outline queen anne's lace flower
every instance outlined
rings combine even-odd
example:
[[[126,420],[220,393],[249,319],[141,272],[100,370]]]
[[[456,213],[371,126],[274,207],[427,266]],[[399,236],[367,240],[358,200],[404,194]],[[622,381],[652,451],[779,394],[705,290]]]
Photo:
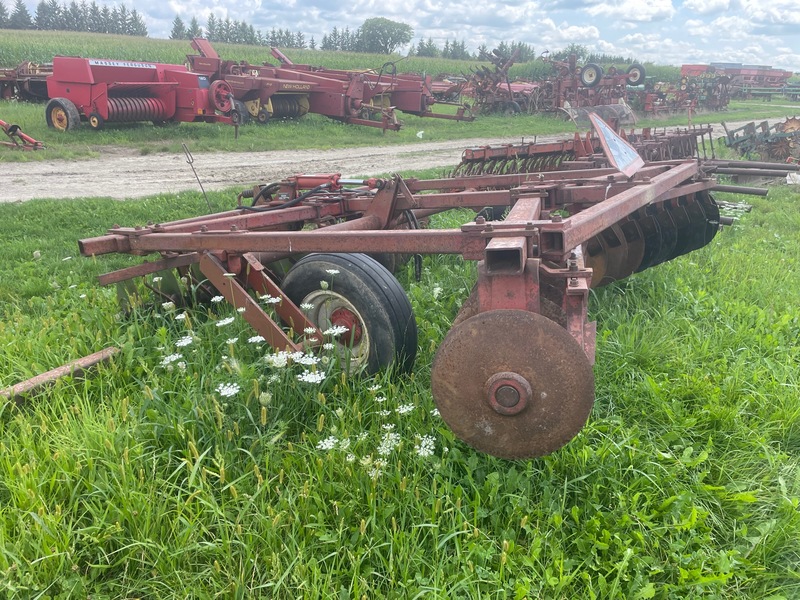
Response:
[[[216,390],[221,396],[226,397],[231,397],[237,394],[241,389],[238,383],[221,383],[217,385]]]

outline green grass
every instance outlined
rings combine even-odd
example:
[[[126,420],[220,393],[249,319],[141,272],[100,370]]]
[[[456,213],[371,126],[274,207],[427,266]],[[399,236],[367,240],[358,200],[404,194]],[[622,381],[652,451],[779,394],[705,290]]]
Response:
[[[132,597],[417,598],[789,599],[800,597],[800,292],[797,188],[774,187],[769,198],[746,198],[755,208],[706,248],[592,293],[590,314],[598,321],[597,402],[587,427],[560,452],[534,461],[507,462],[476,453],[457,440],[435,414],[429,386],[431,358],[471,286],[475,269],[454,257],[427,257],[418,283],[410,269],[398,275],[408,290],[420,329],[420,353],[412,377],[344,378],[332,357],[312,367],[291,364],[281,369],[264,361],[267,351],[232,309],[218,303],[185,311],[157,306],[120,317],[113,290],[98,288],[93,275],[132,263],[129,258],[77,259],[76,239],[102,233],[112,222],[127,225],[207,212],[202,195],[185,194],[122,202],[94,199],[0,205],[0,231],[4,260],[0,266],[0,387],[112,344],[122,353],[85,381],[66,379],[21,407],[0,404],[0,594],[10,598]],[[299,383],[295,376],[307,367],[327,373],[320,385]],[[210,194],[215,210],[232,205],[233,194]],[[433,440],[433,455],[418,451],[424,435]],[[219,392],[226,383],[239,386],[231,397]]]
[[[233,127],[227,125],[182,123],[158,128],[149,123],[115,124],[98,132],[85,127],[69,132],[59,132],[47,128],[44,116],[44,104],[0,101],[0,118],[7,122],[18,124],[25,133],[47,145],[45,151],[25,152],[0,148],[0,162],[87,158],[98,156],[109,146],[127,147],[141,154],[165,153],[182,154],[182,144],[186,143],[194,153],[209,151],[247,152],[275,150],[316,149],[367,146],[387,146],[459,139],[531,138],[535,136],[575,131],[574,125],[555,116],[537,115],[519,115],[512,117],[497,115],[480,116],[475,122],[462,122],[402,115],[403,128],[396,132],[343,124],[319,115],[309,114],[298,120],[274,121],[265,126],[251,124],[240,127],[238,140]],[[693,123],[701,124],[709,122],[755,120],[794,114],[793,110],[774,104],[755,102],[733,102],[728,111],[693,116]],[[637,127],[687,126],[687,115],[674,115],[668,118],[641,120]]]

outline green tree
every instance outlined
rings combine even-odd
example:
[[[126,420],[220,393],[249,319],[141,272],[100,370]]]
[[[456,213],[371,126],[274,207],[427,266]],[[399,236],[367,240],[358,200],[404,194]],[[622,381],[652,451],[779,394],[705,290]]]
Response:
[[[207,20],[206,27],[206,36],[209,41],[216,41],[218,38],[218,21],[216,17],[213,13],[209,13]]]
[[[366,19],[359,29],[358,38],[359,42],[358,46],[360,51],[386,54],[390,54],[401,46],[409,43],[413,37],[413,30],[411,26],[403,23],[394,21],[381,17]]]
[[[184,23],[178,14],[176,15],[172,23],[172,29],[170,35],[170,39],[176,40],[177,39],[186,39],[186,29]]]
[[[196,17],[192,17],[192,18],[186,31],[186,35],[187,39],[203,36],[203,30],[200,25]]]
[[[2,0],[0,0],[0,28],[7,28],[9,24],[9,14],[7,9]]]
[[[23,0],[16,0],[14,8],[10,16],[8,27],[11,29],[33,29],[34,26],[32,18]]]

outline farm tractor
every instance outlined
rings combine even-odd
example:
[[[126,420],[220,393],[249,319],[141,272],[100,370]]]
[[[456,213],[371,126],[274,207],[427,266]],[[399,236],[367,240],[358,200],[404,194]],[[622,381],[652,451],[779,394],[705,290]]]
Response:
[[[106,123],[148,121],[161,125],[170,122],[232,123],[230,99],[214,94],[207,76],[191,72],[183,65],[57,56],[53,58],[52,73],[46,79],[48,102],[45,111],[48,126],[63,131],[75,129],[85,122],[93,129],[102,129]]]
[[[272,56],[280,62],[279,67],[268,64],[258,65],[221,59],[209,42],[202,38],[193,38],[191,45],[198,55],[187,55],[187,61],[193,71],[209,77],[215,95],[231,94],[235,113],[242,120],[253,118],[263,124],[274,118],[299,118],[309,112],[319,114],[347,123],[399,131],[401,125],[394,111],[420,116],[459,120],[473,120],[467,106],[459,105],[455,114],[434,113],[431,108],[437,101],[431,90],[431,78],[410,74],[397,74],[394,63],[386,63],[378,73],[372,70],[347,71],[294,63],[276,48],[271,49]],[[437,102],[441,104],[456,104],[447,102]]]
[[[595,324],[588,316],[589,291],[708,245],[725,221],[712,194],[716,190],[761,194],[766,191],[720,184],[713,175],[729,173],[730,164],[714,159],[710,126],[671,132],[617,133],[593,114],[594,133],[546,144],[473,148],[465,151],[462,166],[450,177],[427,179],[394,177],[349,181],[337,174],[299,175],[244,190],[236,207],[223,212],[171,222],[108,229],[104,235],[79,240],[80,253],[88,257],[117,253],[149,257],[149,261],[99,276],[100,284],[120,284],[123,300],[129,291],[145,289],[133,282],[140,277],[160,300],[181,304],[222,295],[275,350],[298,351],[321,346],[330,327],[342,332],[336,345],[346,366],[372,373],[390,366],[399,374],[414,370],[418,329],[409,299],[395,276],[376,259],[386,255],[454,254],[477,263],[477,281],[436,353],[431,372],[432,394],[443,419],[459,438],[479,451],[508,459],[522,459],[550,454],[569,442],[583,428],[594,403]],[[478,214],[455,229],[424,228],[420,224],[436,213],[467,208]],[[488,218],[485,206],[501,209]],[[713,158],[705,156],[710,143]]]

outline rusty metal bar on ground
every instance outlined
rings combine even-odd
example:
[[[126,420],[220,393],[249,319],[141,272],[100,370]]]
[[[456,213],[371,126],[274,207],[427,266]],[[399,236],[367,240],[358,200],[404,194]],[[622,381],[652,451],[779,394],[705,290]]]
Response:
[[[119,352],[119,348],[109,347],[100,351],[73,361],[0,391],[0,396],[18,403],[22,402],[25,397],[39,393],[47,386],[54,384],[56,380],[66,376],[78,377],[83,375],[86,370],[102,362],[106,362]]]

